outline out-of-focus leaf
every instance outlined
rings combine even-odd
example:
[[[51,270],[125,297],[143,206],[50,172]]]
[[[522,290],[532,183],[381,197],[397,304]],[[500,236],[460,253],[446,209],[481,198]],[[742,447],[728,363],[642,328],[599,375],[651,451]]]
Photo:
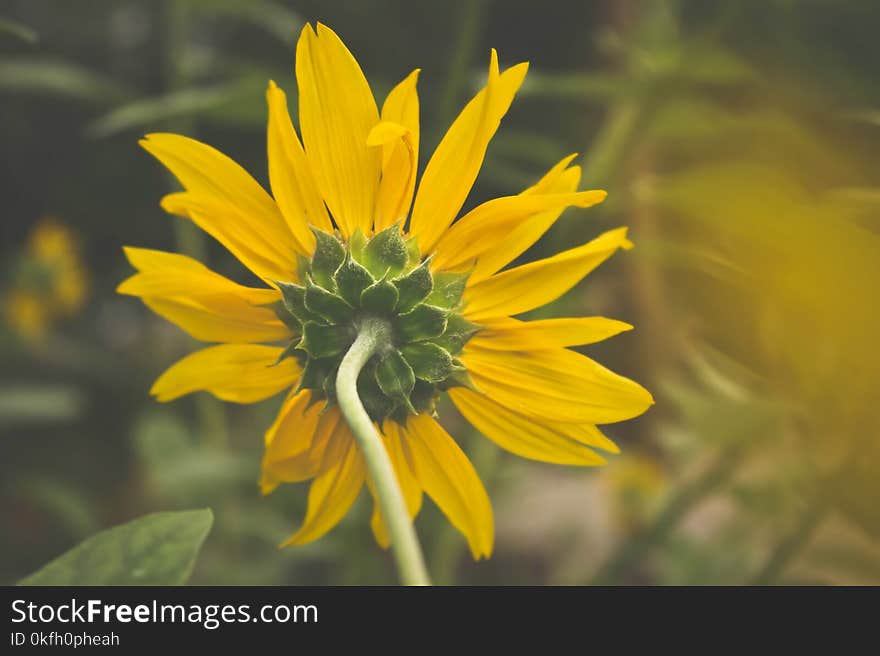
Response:
[[[153,98],[137,100],[119,107],[92,122],[86,129],[87,135],[96,138],[104,138],[130,130],[155,129],[160,122],[180,117],[197,115],[219,123],[262,124],[266,121],[266,109],[262,100],[268,78],[260,76],[248,76],[230,83],[206,88],[192,88],[184,89]]]
[[[28,43],[36,43],[38,40],[38,34],[32,29],[20,23],[4,18],[0,18],[0,34],[9,34],[19,39]]]
[[[49,386],[28,386],[18,385],[0,388],[0,426],[43,423],[53,423],[71,421],[80,415],[84,405],[84,398],[81,392],[74,387],[53,385]]]
[[[548,168],[568,153],[556,140],[531,133],[515,132],[509,130],[495,136],[492,143],[493,151],[495,155],[515,158],[538,165],[540,169],[536,171],[535,181]]]
[[[44,511],[53,523],[67,530],[73,538],[83,539],[97,531],[100,526],[89,498],[78,489],[60,479],[47,477],[25,479],[20,486],[23,496]]]
[[[26,58],[0,60],[0,91],[46,94],[63,96],[96,103],[117,102],[130,95],[126,89],[111,79],[79,66],[58,59]]]
[[[200,89],[185,89],[154,98],[138,100],[117,108],[91,123],[86,129],[87,135],[97,138],[109,137],[127,130],[143,128],[171,118],[196,114],[221,106],[229,101],[235,93],[235,87],[230,85]]]
[[[531,70],[518,93],[518,98],[533,97],[561,99],[580,99],[605,101],[625,94],[633,89],[633,83],[623,78],[611,75],[578,73],[566,73],[552,74]],[[485,83],[483,79],[473,85],[478,87]]]
[[[279,3],[268,0],[250,0],[246,2],[241,2],[237,0],[196,0],[193,4],[193,8],[205,14],[226,16],[253,24],[263,29],[268,33],[275,36],[284,43],[291,44],[295,42],[304,23],[303,19],[296,13]]]
[[[757,77],[754,69],[740,57],[727,50],[706,44],[699,44],[694,46],[683,48],[679,62],[678,73],[678,78],[697,83],[715,85],[729,85],[752,81]]]
[[[212,525],[213,517],[210,509],[155,513],[98,533],[21,581],[19,585],[62,585],[66,586],[89,585],[179,585],[185,583],[190,575],[199,551]]]
[[[876,540],[880,540],[880,506],[877,502],[877,496],[880,489],[880,445],[877,440],[877,434],[867,427],[868,434],[862,441],[857,457],[852,459],[829,483],[828,488],[833,501],[846,517],[860,527]]]
[[[252,486],[256,484],[258,465],[257,457],[223,451],[197,445],[186,427],[172,416],[156,413],[147,415],[139,421],[135,429],[136,449],[147,468],[150,479],[159,493],[177,500],[205,500],[216,497],[216,490],[232,492],[241,484]]]
[[[875,126],[880,127],[880,110],[868,109],[860,110],[849,112],[844,115],[845,117],[855,121]]]
[[[698,439],[724,444],[745,443],[769,439],[775,436],[781,421],[785,414],[785,407],[778,402],[753,398],[733,398],[672,380],[666,380],[661,386],[664,396],[677,407],[682,416],[682,421]]]

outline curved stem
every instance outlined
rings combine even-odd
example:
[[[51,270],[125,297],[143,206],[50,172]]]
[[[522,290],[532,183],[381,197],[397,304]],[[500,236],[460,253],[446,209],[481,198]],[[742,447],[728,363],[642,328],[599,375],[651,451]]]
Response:
[[[368,318],[362,322],[356,339],[342,360],[336,379],[337,400],[343,415],[351,430],[364,458],[373,485],[380,509],[391,539],[391,546],[403,585],[431,585],[429,579],[421,549],[391,462],[382,440],[360,401],[357,390],[357,378],[362,368],[377,351],[390,342],[390,326],[385,320]]]

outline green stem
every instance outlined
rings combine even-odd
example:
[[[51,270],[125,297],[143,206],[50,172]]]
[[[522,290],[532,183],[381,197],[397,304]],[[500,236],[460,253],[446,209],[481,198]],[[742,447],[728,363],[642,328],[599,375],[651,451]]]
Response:
[[[765,562],[753,579],[751,584],[765,586],[775,584],[788,565],[801,551],[808,543],[826,515],[827,510],[825,506],[811,503],[800,517],[792,531],[784,536],[781,540],[773,549]]]
[[[723,451],[712,466],[695,479],[678,490],[652,522],[634,535],[605,563],[601,566],[591,580],[589,585],[608,585],[619,584],[621,580],[652,548],[662,543],[691,509],[729,480],[741,459],[742,451],[739,446],[731,446]]]
[[[380,509],[391,539],[391,545],[402,583],[406,585],[431,585],[425,565],[421,549],[391,462],[382,440],[360,401],[357,390],[357,380],[361,370],[372,356],[390,343],[391,327],[385,320],[368,318],[361,323],[357,337],[342,361],[336,379],[336,391],[339,407],[351,430],[364,458]]]

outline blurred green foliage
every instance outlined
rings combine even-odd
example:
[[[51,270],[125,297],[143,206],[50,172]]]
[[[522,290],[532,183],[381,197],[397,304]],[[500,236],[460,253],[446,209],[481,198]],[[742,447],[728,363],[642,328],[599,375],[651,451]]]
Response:
[[[7,323],[0,331],[0,581],[13,583],[96,531],[153,511],[211,507],[216,521],[195,568],[192,582],[242,584],[386,583],[394,579],[390,559],[372,541],[366,497],[332,534],[307,548],[277,550],[304,515],[306,486],[293,486],[261,499],[257,485],[262,439],[280,400],[249,407],[230,406],[202,395],[159,406],[147,394],[152,379],[193,345],[184,335],[113,289],[128,273],[119,247],[127,243],[197,254],[225,275],[247,282],[248,277],[221,248],[157,207],[170,181],[135,143],[147,131],[175,130],[214,144],[266,181],[264,85],[273,78],[295,99],[292,50],[301,24],[318,18],[338,31],[359,58],[378,98],[413,68],[421,67],[423,160],[484,76],[490,46],[498,48],[504,65],[530,59],[530,76],[492,145],[468,207],[496,195],[516,193],[568,152],[582,153],[586,186],[607,188],[609,201],[585,212],[571,210],[523,259],[546,255],[617,225],[629,225],[637,249],[610,262],[543,314],[605,314],[633,323],[638,330],[589,348],[592,356],[655,390],[658,403],[644,418],[608,430],[624,451],[600,470],[576,470],[521,461],[478,437],[449,406],[440,413],[473,460],[492,496],[498,525],[496,554],[486,563],[472,564],[463,541],[430,506],[417,521],[436,581],[472,584],[613,583],[617,584],[880,583],[878,352],[880,261],[880,186],[878,166],[880,7],[875,3],[759,1],[720,3],[613,0],[545,2],[470,0],[422,3],[386,0],[368,3],[199,0],[101,0],[73,5],[42,0],[10,0],[0,20],[0,122],[2,126],[3,263],[15,261],[40,217],[50,212],[79,234],[93,287],[87,307],[37,340],[24,339]],[[12,293],[13,270],[0,266],[0,296]]]

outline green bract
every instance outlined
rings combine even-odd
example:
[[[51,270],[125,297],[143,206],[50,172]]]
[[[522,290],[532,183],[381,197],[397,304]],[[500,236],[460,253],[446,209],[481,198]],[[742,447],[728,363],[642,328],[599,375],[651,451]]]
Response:
[[[438,394],[451,387],[471,385],[464,367],[456,358],[463,346],[480,329],[460,314],[467,273],[443,272],[432,275],[428,260],[423,261],[414,239],[404,240],[396,224],[367,239],[357,231],[346,244],[334,235],[313,228],[317,243],[313,259],[300,262],[301,284],[277,281],[284,301],[273,305],[274,312],[297,334],[281,356],[297,358],[304,370],[298,388],[313,390],[313,399],[335,403],[335,378],[339,366],[365,318],[376,318],[388,321],[393,339],[366,364],[357,381],[359,395],[369,416],[380,424],[389,418],[405,426],[408,415],[433,411]]]

